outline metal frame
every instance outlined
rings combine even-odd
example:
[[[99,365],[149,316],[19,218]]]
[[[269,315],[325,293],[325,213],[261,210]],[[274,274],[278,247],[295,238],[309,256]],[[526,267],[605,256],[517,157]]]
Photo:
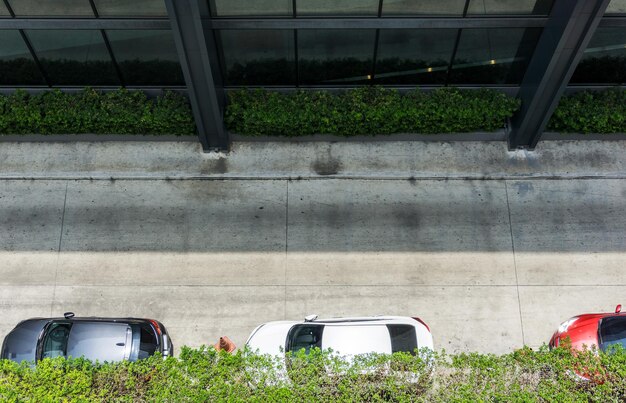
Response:
[[[452,73],[452,67],[456,58],[456,56],[461,38],[462,33],[462,29],[457,29],[457,33],[448,65],[447,74],[445,82],[447,86],[450,81]],[[470,0],[466,0],[465,3],[463,13],[463,17],[466,17],[470,2]]]
[[[600,22],[599,27],[626,27],[626,16],[621,17],[615,16],[611,16],[607,17],[604,17]]]
[[[171,29],[170,21],[166,19],[125,19],[103,18],[62,18],[58,19],[46,18],[0,18],[0,29],[76,29],[74,30],[87,29],[91,30],[114,29],[158,30]]]
[[[214,38],[206,38],[213,33],[209,26],[206,30],[201,17],[208,14],[208,5],[205,1],[204,6],[196,0],[165,0],[166,6],[171,19],[172,31],[178,51],[181,65],[188,87],[188,92],[200,140],[205,151],[218,150],[224,150],[228,148],[228,138],[223,121],[223,116],[225,101],[222,88],[220,84],[219,72],[212,68],[211,58],[215,63],[216,48]]]
[[[214,29],[399,29],[422,28],[480,28],[543,27],[548,23],[548,17],[534,17],[512,17],[490,18],[476,17],[468,18],[464,17],[448,18],[404,18],[388,17],[378,18],[374,17],[368,18],[319,18],[265,19],[230,19],[222,18],[210,20]]]
[[[88,0],[94,14],[94,18],[21,18],[16,16],[9,3],[4,0],[5,5],[9,11],[11,18],[0,18],[0,29],[18,30],[36,65],[44,78],[46,88],[52,88],[53,86],[35,51],[25,30],[71,29],[99,30],[117,76],[122,87],[127,87],[123,73],[117,61],[108,37],[106,29],[158,30],[170,30],[171,25],[166,17],[158,19],[141,19],[137,18],[123,19],[101,18],[93,0]],[[71,88],[74,86],[63,86],[62,88]],[[176,88],[176,86],[166,86],[169,87]]]
[[[290,29],[294,31],[295,52],[298,53],[298,29],[375,29],[377,33],[374,49],[376,54],[380,29],[458,29],[457,44],[461,30],[468,28],[544,28],[543,33],[533,55],[521,86],[490,87],[503,89],[508,93],[521,95],[524,107],[514,119],[509,141],[511,147],[534,148],[548,119],[564,91],[576,91],[600,88],[604,86],[566,86],[589,40],[597,27],[626,27],[626,15],[614,15],[602,17],[609,0],[556,0],[551,16],[471,16],[467,15],[468,0],[460,17],[384,17],[382,13],[384,0],[379,0],[377,16],[360,18],[298,17],[296,12],[297,0],[293,0],[293,15],[282,18],[212,18],[207,0],[165,0],[168,17],[158,18],[101,18],[91,0],[95,18],[19,18],[8,8],[13,17],[0,19],[0,29],[19,30],[36,64],[38,59],[24,31],[42,29],[79,29],[100,30],[122,83],[123,78],[105,31],[111,29],[160,30],[172,30],[176,44],[201,142],[205,150],[223,150],[228,148],[228,134],[224,128],[223,113],[225,102],[225,91],[221,75],[224,70],[219,30],[226,29],[250,30],[263,29]],[[319,86],[299,86],[299,79],[294,87],[282,87],[277,90],[290,91],[299,88],[319,88]],[[11,92],[11,87],[0,88],[0,93]],[[340,86],[331,90],[340,91],[351,86]],[[49,87],[50,83],[43,69],[39,66]],[[46,90],[42,87],[32,87],[33,91]],[[61,89],[72,91],[77,89],[68,86]],[[298,69],[296,56],[296,74]]]
[[[610,0],[556,0],[552,10],[551,17],[540,38],[521,85],[519,95],[522,101],[522,107],[512,120],[512,128],[509,138],[509,145],[511,149],[521,148],[534,149],[544,131],[586,48],[602,18]]]
[[[125,81],[124,76],[115,56],[106,31],[102,29],[100,30],[103,41],[107,49],[107,51],[112,62],[119,79],[122,86],[125,86]],[[94,0],[89,0],[89,3],[94,14],[96,18],[99,18],[100,16],[96,6]]]

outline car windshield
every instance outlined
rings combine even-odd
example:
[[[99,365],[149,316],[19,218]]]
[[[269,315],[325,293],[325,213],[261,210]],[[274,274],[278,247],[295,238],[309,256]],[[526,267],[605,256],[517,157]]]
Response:
[[[57,323],[59,322],[51,324],[46,333],[43,343],[42,354],[42,358],[51,358],[63,356],[63,357],[67,356],[67,346],[71,328],[71,323]]]
[[[134,361],[147,358],[154,354],[158,349],[158,341],[154,332],[150,326],[146,324],[140,325],[131,325],[133,333],[132,347],[131,351],[130,360]]]
[[[602,319],[599,330],[600,340],[600,348],[602,351],[606,351],[614,346],[620,346],[626,349],[626,316],[615,316]]]
[[[313,347],[322,348],[322,336],[325,326],[321,325],[305,324],[296,325],[291,328],[287,336],[286,351],[290,351],[297,352],[303,348],[307,354]]]

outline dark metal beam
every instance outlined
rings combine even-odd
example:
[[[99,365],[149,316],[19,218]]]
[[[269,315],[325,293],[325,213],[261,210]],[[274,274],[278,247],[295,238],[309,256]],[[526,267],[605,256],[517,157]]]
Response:
[[[170,22],[166,19],[119,19],[97,18],[71,18],[49,19],[19,18],[0,18],[0,29],[95,29],[128,29],[151,30],[170,29]]]
[[[512,126],[509,138],[510,149],[523,148],[533,149],[539,140],[567,85],[603,15],[610,0],[556,0],[548,22],[542,33],[521,85],[519,95],[522,101],[521,109],[512,120]]]
[[[216,50],[213,38],[207,38],[206,34],[211,34],[210,26],[205,29],[202,17],[208,16],[208,6],[205,1],[193,0],[165,0],[166,5],[170,19],[172,30],[179,56],[181,67],[183,71],[194,116],[198,130],[199,138],[205,151],[218,150],[224,150],[228,148],[228,136],[223,124],[223,113],[225,101],[220,83],[219,72],[212,68],[211,59],[215,59]]]
[[[617,17],[612,16],[608,17],[604,17],[600,23],[599,27],[619,27],[626,28],[626,17]]]
[[[544,27],[549,19],[545,17],[512,17],[490,18],[465,18],[459,17],[457,18],[312,18],[278,19],[213,19],[211,22],[214,29],[399,29],[422,28],[495,28],[531,27]]]

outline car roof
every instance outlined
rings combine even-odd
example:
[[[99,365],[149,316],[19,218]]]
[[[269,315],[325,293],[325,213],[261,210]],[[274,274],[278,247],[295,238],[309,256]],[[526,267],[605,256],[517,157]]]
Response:
[[[413,325],[417,323],[415,320],[409,317],[395,316],[376,316],[372,317],[339,317],[335,318],[319,319],[309,322],[298,322],[301,323],[316,323],[328,325],[351,325],[368,324],[373,325],[377,324],[381,325],[392,324],[400,324],[404,323]]]
[[[128,358],[125,354],[127,350],[130,351],[130,346],[125,346],[131,340],[127,340],[127,329],[129,329],[129,324],[125,322],[97,321],[99,322],[87,321],[79,321],[72,326],[67,343],[67,355],[73,357],[84,357],[92,361],[109,362],[116,362]]]
[[[366,324],[373,325],[403,324],[416,325],[423,325],[422,323],[410,317],[398,316],[372,316],[370,317],[340,317],[317,319],[310,321],[303,320],[297,321],[273,321],[265,323],[260,326],[277,326],[305,324],[316,324],[328,326],[343,326],[366,325]]]
[[[20,322],[20,324],[29,321],[42,321],[51,322],[55,321],[86,322],[101,322],[116,323],[120,322],[133,324],[136,323],[148,323],[151,319],[128,317],[124,318],[102,317],[74,317],[70,318],[60,317],[55,317],[53,318],[33,318]]]
[[[327,349],[329,348],[342,354],[354,355],[366,352],[390,354],[392,353],[391,337],[386,327],[382,323],[373,321],[359,321],[356,326],[330,326],[325,328],[321,340],[321,349]]]
[[[617,313],[613,312],[608,312],[606,313],[587,313],[574,316],[574,317],[583,318],[591,318],[595,317],[599,318],[617,316],[626,316],[626,312]]]

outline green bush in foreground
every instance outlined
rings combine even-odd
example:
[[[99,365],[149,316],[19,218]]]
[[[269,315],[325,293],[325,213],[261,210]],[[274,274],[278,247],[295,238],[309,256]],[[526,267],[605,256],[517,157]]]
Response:
[[[101,134],[158,134],[191,135],[195,134],[195,125],[189,104],[184,96],[170,91],[155,99],[149,99],[143,92],[120,89],[112,92],[104,93],[88,88],[81,92],[73,94],[55,90],[31,96],[25,91],[19,90],[8,96],[0,95],[0,134],[80,134],[84,133]]]
[[[626,133],[626,90],[618,89],[610,89],[603,91],[586,91],[563,97],[560,102],[549,123],[548,131],[576,133]]]
[[[490,89],[464,90],[453,88],[443,88],[428,92],[416,90],[403,95],[396,90],[386,89],[379,87],[365,87],[334,94],[327,91],[299,91],[287,94],[262,90],[239,90],[230,93],[225,119],[228,129],[236,133],[255,136],[261,135],[296,136],[318,134],[331,134],[343,136],[407,133],[422,133],[427,134],[484,131],[494,131],[505,126],[505,122],[520,106],[519,100]]]
[[[184,348],[179,359],[154,357],[140,362],[96,365],[84,360],[46,359],[35,368],[0,360],[0,401],[121,401],[308,401],[347,401],[500,402],[618,402],[626,400],[626,352],[618,351],[611,355],[591,351],[575,355],[564,349],[533,351],[527,348],[503,356],[472,354],[450,355],[434,353],[425,359],[407,354],[388,356],[375,355],[360,357],[350,362],[316,350],[308,356],[298,354],[288,360],[289,364],[286,369],[281,361],[255,355],[218,353],[212,348],[190,349]],[[594,381],[581,381],[575,372],[593,374]]]

